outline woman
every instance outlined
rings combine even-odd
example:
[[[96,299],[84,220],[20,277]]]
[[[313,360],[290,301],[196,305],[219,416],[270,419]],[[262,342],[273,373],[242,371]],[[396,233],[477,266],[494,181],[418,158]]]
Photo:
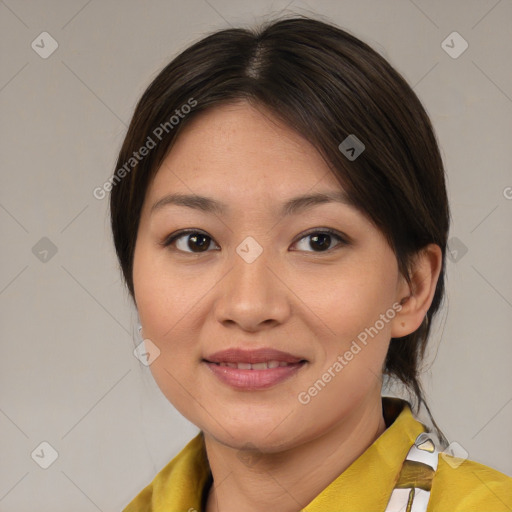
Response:
[[[256,32],[234,28],[212,34],[183,51],[154,80],[139,101],[120,152],[111,190],[111,216],[114,241],[124,278],[139,313],[145,356],[160,390],[185,417],[200,428],[200,432],[127,507],[125,511],[363,511],[408,510],[451,511],[511,510],[512,478],[480,464],[439,452],[448,443],[433,420],[438,437],[413,416],[409,401],[381,396],[383,379],[389,376],[408,387],[419,405],[426,404],[417,374],[432,321],[442,302],[449,215],[443,165],[430,121],[414,92],[385,60],[360,40],[334,26],[305,17],[275,21]]]

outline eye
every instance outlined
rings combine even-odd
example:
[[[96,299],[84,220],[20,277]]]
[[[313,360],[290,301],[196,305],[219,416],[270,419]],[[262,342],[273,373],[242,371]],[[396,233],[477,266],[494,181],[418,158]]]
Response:
[[[302,236],[297,243],[310,238],[309,244],[303,244],[307,247],[319,248],[320,250],[309,251],[303,247],[301,250],[306,250],[306,252],[327,252],[332,250],[338,246],[348,245],[347,240],[340,234],[330,229],[323,230],[319,230],[311,231],[305,235]],[[339,243],[333,247],[330,246],[333,239],[337,239]]]
[[[184,252],[199,253],[206,252],[213,240],[211,237],[197,230],[182,230],[168,237],[162,244],[166,247],[173,245],[175,245],[177,250]],[[198,248],[198,251],[193,250]]]
[[[189,229],[180,231],[173,234],[162,242],[163,246],[168,247],[174,244],[178,251],[198,254],[207,252],[213,240],[209,235],[196,230]],[[309,247],[317,250],[309,251],[306,243],[300,250],[308,252],[327,252],[332,250],[338,246],[348,245],[349,243],[345,237],[331,229],[319,230],[317,229],[301,236],[296,245],[310,237]],[[338,244],[331,246],[333,239],[337,240]]]

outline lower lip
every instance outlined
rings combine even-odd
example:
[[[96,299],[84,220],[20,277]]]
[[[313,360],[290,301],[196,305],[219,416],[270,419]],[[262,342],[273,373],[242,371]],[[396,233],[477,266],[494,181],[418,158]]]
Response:
[[[256,390],[268,388],[289,378],[300,370],[304,366],[305,362],[298,363],[283,367],[279,367],[262,370],[246,370],[217,365],[217,364],[204,361],[216,377],[217,377],[223,382],[237,389],[252,390]]]

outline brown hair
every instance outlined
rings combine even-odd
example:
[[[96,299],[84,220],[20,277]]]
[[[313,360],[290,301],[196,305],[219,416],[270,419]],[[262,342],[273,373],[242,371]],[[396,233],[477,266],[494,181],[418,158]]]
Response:
[[[444,294],[445,256],[450,217],[442,159],[429,118],[418,98],[403,78],[383,57],[362,41],[345,31],[325,22],[301,16],[269,22],[257,29],[227,29],[213,33],[193,44],[176,57],[157,75],[139,100],[120,151],[112,183],[110,200],[112,229],[115,247],[125,281],[131,296],[135,301],[132,274],[134,250],[141,210],[149,184],[183,127],[200,112],[222,104],[243,100],[264,106],[315,146],[355,205],[382,231],[396,255],[400,271],[408,280],[411,263],[419,250],[431,242],[439,245],[442,251],[442,266],[433,301],[421,326],[408,336],[392,339],[383,369],[384,375],[395,377],[417,396],[417,410],[424,403],[442,444],[448,442],[436,424],[424,399],[417,365],[423,359],[433,317],[440,307]],[[366,146],[363,152],[352,162],[337,148],[352,133]],[[134,153],[144,146],[150,147],[150,140],[157,145],[143,158],[135,160]]]

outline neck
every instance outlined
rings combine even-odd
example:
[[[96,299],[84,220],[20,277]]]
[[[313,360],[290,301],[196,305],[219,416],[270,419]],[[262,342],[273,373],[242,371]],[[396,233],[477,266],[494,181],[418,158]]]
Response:
[[[222,444],[205,432],[205,444],[213,479],[206,505],[206,512],[233,512],[243,510],[247,512],[266,512],[270,510],[279,510],[283,512],[295,512],[303,508],[344,471],[385,431],[386,427],[382,412],[381,397],[352,414],[320,436],[280,453],[259,453],[255,464],[244,464],[237,455],[239,450]]]

